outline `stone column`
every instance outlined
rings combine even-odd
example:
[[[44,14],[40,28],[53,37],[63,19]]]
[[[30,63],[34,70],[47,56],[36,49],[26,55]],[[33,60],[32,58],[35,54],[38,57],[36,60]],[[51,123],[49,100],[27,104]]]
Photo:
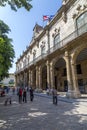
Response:
[[[41,73],[42,69],[40,65],[39,70],[39,74],[38,72],[39,76],[39,89],[42,89],[42,71]]]
[[[36,90],[39,86],[39,77],[38,66],[36,66]]]
[[[26,74],[24,70],[24,76],[23,87],[25,87],[25,83],[26,79],[24,78],[26,78]]]
[[[31,70],[31,86],[33,89],[33,72]]]
[[[31,85],[31,71],[29,69],[29,88]]]
[[[67,71],[67,75],[68,89],[68,93],[67,91],[66,96],[70,98],[71,97],[72,98],[73,97],[73,93],[72,80],[72,76],[70,62],[70,57],[67,51],[66,50],[65,55],[66,67]]]
[[[71,63],[72,74],[73,86],[74,98],[76,98],[81,97],[81,95],[78,87],[78,83],[77,80],[78,82],[77,78],[76,65],[73,60]]]
[[[47,68],[47,87],[50,88],[51,87],[50,84],[50,65],[49,61],[46,62]]]
[[[51,88],[55,87],[54,82],[54,67],[52,61],[50,64],[50,76],[51,84]]]

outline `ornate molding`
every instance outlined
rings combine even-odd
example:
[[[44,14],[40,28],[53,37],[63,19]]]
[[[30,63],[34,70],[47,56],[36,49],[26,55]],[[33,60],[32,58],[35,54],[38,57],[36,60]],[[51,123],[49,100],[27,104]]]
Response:
[[[62,12],[62,18],[65,23],[67,22],[67,16],[66,12]]]
[[[58,33],[59,35],[60,29],[60,28],[57,29],[56,27],[54,30],[54,34],[53,32],[52,37],[55,37]]]
[[[80,11],[82,6],[79,4],[77,8],[77,11]]]
[[[42,43],[40,47],[42,48],[45,47],[46,42],[44,41],[42,41]]]
[[[79,4],[76,9],[76,13],[73,14],[72,18],[75,19],[76,18],[85,11],[87,10],[87,5],[81,5]]]
[[[35,55],[36,54],[36,50],[33,50],[33,54]]]

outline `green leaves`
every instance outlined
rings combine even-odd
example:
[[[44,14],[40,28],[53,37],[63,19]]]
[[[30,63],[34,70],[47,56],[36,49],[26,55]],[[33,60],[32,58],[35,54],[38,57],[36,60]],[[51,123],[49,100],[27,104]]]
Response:
[[[8,76],[8,71],[11,66],[12,68],[12,63],[15,56],[15,52],[14,51],[12,43],[11,45],[12,39],[8,38],[7,34],[8,34],[10,30],[8,26],[2,21],[0,21],[0,33],[1,31],[0,36],[0,79],[1,81],[4,77]]]
[[[12,10],[17,11],[17,9],[22,8],[20,7],[24,7],[28,12],[32,7],[33,6],[29,3],[33,0],[0,0],[0,6],[4,7],[5,6],[7,5],[5,4],[9,4]]]
[[[0,22],[0,35],[4,35],[5,34],[10,32],[8,31],[11,31],[8,26],[9,25],[5,24],[1,19]]]
[[[11,45],[12,39],[8,38],[8,35],[6,35],[10,32],[8,31],[11,31],[7,24],[6,24],[2,21],[0,19],[0,80],[7,76],[8,76],[8,71],[11,66],[12,68],[12,63],[15,56],[15,52],[14,51],[12,43]],[[29,3],[33,0],[0,0],[0,5],[1,7],[5,7],[7,3],[9,6],[10,4],[11,9],[15,11],[17,11],[17,9],[24,7],[28,12],[32,7],[33,6]]]

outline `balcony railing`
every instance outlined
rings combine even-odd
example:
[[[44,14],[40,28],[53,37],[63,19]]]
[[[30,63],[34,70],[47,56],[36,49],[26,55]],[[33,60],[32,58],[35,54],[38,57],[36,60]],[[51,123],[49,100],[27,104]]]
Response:
[[[74,31],[74,32],[69,35],[64,39],[62,41],[58,42],[59,43],[55,45],[48,50],[48,54],[50,54],[54,52],[55,50],[59,49],[70,42],[71,41],[83,34],[87,32],[87,24],[84,25],[78,29]]]
[[[67,44],[71,41],[75,39],[81,35],[87,32],[87,23],[85,24],[81,27],[79,28],[69,35],[64,39],[59,42],[52,47],[44,54],[42,54],[29,63],[25,66],[23,67],[24,68],[18,71],[17,72],[17,73],[20,72],[20,71],[25,69],[34,64],[40,60],[44,58],[48,55],[54,52],[62,47]]]

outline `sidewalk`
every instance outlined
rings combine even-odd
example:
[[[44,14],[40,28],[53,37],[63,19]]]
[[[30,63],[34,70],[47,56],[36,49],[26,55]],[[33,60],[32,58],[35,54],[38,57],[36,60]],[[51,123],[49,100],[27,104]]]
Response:
[[[66,97],[65,93],[61,94],[61,92],[58,96],[58,100],[61,101],[69,103],[82,102],[86,103],[85,105],[87,105],[87,100],[87,95],[82,95],[81,98],[76,99],[68,98]],[[52,95],[47,95],[45,91],[44,93],[33,93],[37,96],[48,98],[51,98],[52,100]]]

